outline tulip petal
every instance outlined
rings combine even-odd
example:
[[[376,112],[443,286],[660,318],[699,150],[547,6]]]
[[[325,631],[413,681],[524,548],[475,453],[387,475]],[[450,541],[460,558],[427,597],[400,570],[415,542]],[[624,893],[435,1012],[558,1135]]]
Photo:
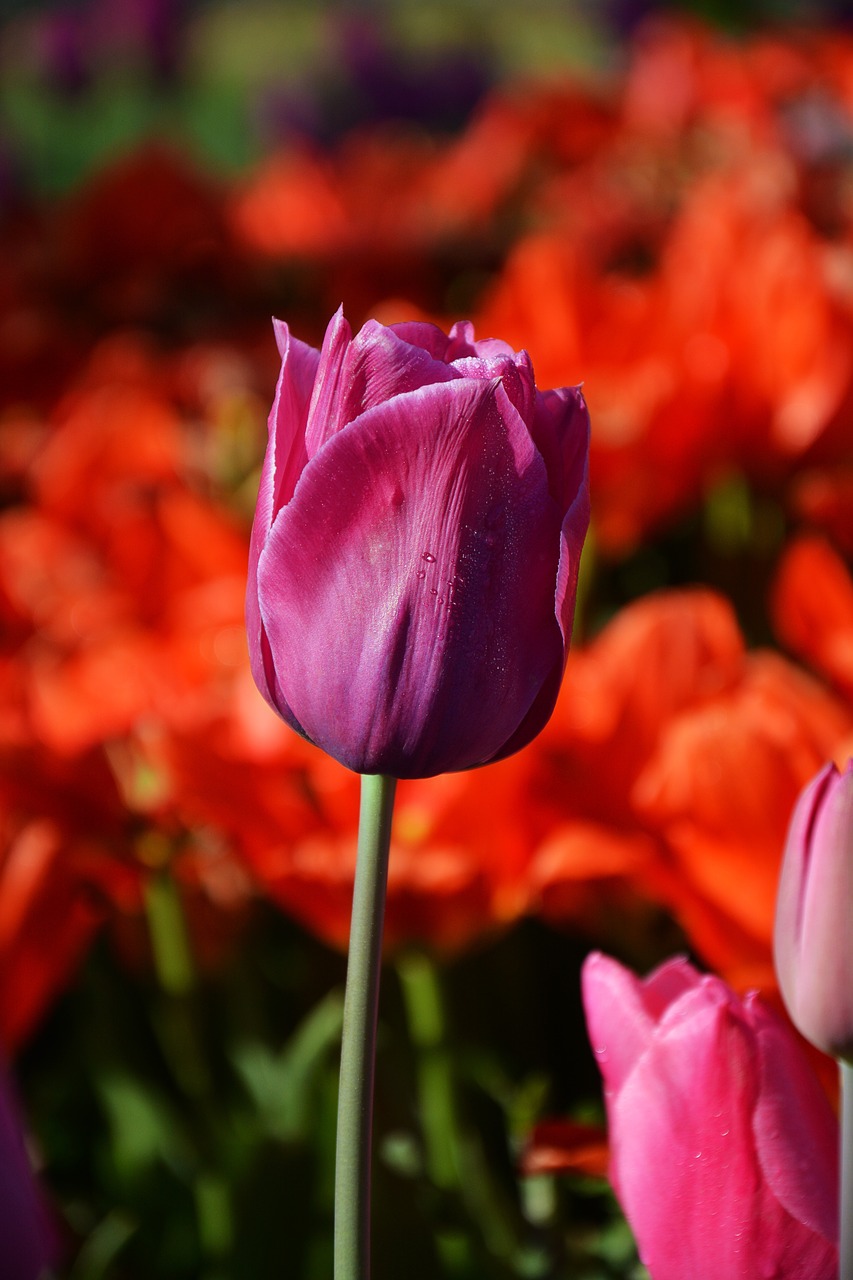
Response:
[[[447,351],[444,358],[451,362],[468,357],[484,356],[488,357],[507,356],[514,358],[516,354],[511,345],[500,339],[487,339],[475,340],[473,323],[469,320],[456,322],[449,331]]]
[[[494,760],[509,756],[535,738],[550,718],[557,698],[571,641],[581,555],[590,517],[589,479],[588,475],[589,419],[585,403],[577,387],[537,394],[533,438],[543,457],[548,475],[550,492],[565,513],[560,536],[560,550],[555,595],[555,612],[563,637],[564,668],[554,671],[549,682],[544,685],[524,721]]]
[[[801,792],[791,819],[779,881],[774,932],[774,957],[780,988],[791,1017],[803,1034],[823,1051],[842,1058],[853,1057],[853,986],[851,982],[850,905],[853,901],[853,859],[849,856],[853,831],[853,784],[850,765],[842,776],[832,763],[825,766]]]
[[[261,622],[256,588],[258,559],[276,511],[289,500],[307,459],[304,438],[309,403],[319,360],[317,351],[292,336],[286,324],[274,320],[274,331],[282,363],[268,423],[269,438],[262,470],[255,516],[251,535],[246,603],[246,625],[252,672],[259,689],[270,704],[278,710],[278,685]]]
[[[526,428],[499,383],[461,380],[424,387],[371,409],[332,438],[308,464],[289,505],[277,517],[258,567],[261,611],[287,702],[304,733],[355,771],[424,776],[483,763],[512,735],[555,667],[563,665],[562,642],[553,611],[554,548],[559,537],[560,511],[548,494],[546,470]]]
[[[591,1043],[608,1090],[618,1090],[649,1042],[658,1021],[672,1002],[703,980],[684,957],[673,957],[643,980],[607,955],[595,952],[588,956],[582,969],[582,994]]]
[[[269,443],[272,453],[272,507],[266,497],[262,508],[259,494],[258,508],[265,528],[269,528],[276,512],[289,501],[308,457],[305,445],[305,436],[308,412],[319,366],[319,354],[314,348],[293,337],[285,323],[273,320],[274,332],[282,364],[268,423]],[[264,473],[260,491],[264,493]]]
[[[655,1280],[717,1280],[752,1280],[759,1276],[832,1280],[837,1266],[834,1206],[837,1196],[836,1153],[828,1104],[788,1029],[752,996],[743,1002],[717,977],[699,975],[683,958],[667,963],[642,982],[609,957],[589,956],[583,971],[584,1001],[590,1033],[603,1074],[610,1127],[611,1180],[637,1239],[641,1256]]]
[[[600,953],[592,953],[585,961],[582,972],[582,994],[590,1042],[608,1091],[618,1091],[649,1043],[654,1030],[654,1019],[646,1008],[641,981],[629,970],[611,958]]]
[[[397,395],[413,391],[427,385],[455,380],[462,376],[453,366],[435,358],[424,348],[405,341],[398,332],[375,321],[368,321],[351,342],[345,352],[335,405],[332,411],[333,420],[326,434],[326,438],[364,413]]]
[[[447,334],[436,325],[430,322],[416,321],[406,321],[389,326],[397,336],[405,342],[413,346],[420,347],[435,359],[446,363],[448,359],[447,353],[450,340]]]
[[[339,426],[337,408],[345,356],[352,339],[352,332],[340,306],[328,325],[319,357],[319,363],[304,434],[307,457],[312,459],[331,435],[335,433]]]
[[[611,1145],[620,1199],[637,1237],[641,1257],[656,1280],[717,1280],[752,1280],[767,1272],[755,1262],[762,1232],[770,1230],[773,1221],[760,1222],[760,1213],[767,1207],[759,1192],[760,1179],[751,1134],[752,1111],[757,1095],[757,1074],[747,1030],[718,988],[701,986],[685,994],[673,1007],[675,1016],[664,1022],[611,1104]],[[652,1173],[648,1158],[659,1153]]]
[[[853,764],[849,764],[843,774],[834,769],[815,816],[813,833],[806,838],[808,853],[800,887],[801,898],[797,961],[799,968],[796,999],[799,1025],[819,1048],[847,1061],[853,1061],[853,931],[850,924],[853,907]]]
[[[764,1178],[780,1203],[794,1219],[830,1241],[838,1239],[838,1124],[827,1099],[799,1044],[773,1013],[752,997],[745,998],[746,1009],[758,1037],[761,1072],[761,1089],[754,1119],[756,1147]],[[802,1176],[802,1153],[809,1153],[810,1168],[808,1178]]]
[[[570,644],[581,554],[590,515],[588,464],[589,438],[589,414],[580,388],[564,388],[537,394],[532,434],[548,471],[550,491],[565,514],[561,539],[561,551],[557,577],[556,612],[563,633],[566,655]]]

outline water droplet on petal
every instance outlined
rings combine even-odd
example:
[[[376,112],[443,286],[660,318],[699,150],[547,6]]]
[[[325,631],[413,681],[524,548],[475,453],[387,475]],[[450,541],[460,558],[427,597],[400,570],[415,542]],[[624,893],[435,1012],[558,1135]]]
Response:
[[[426,571],[422,569],[418,570],[416,575],[418,579],[425,579],[426,575]]]
[[[422,556],[423,560],[428,563],[435,563],[435,556],[428,551],[425,551]]]

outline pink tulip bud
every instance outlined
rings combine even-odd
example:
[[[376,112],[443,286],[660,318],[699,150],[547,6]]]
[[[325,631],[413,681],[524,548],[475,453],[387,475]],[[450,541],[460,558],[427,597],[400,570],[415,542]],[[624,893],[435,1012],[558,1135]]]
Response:
[[[550,717],[562,677],[571,633],[580,554],[589,516],[587,485],[588,415],[579,389],[538,392],[528,357],[495,340],[474,342],[470,324],[456,324],[448,336],[431,324],[367,325],[354,337],[340,310],[330,323],[321,352],[292,338],[285,324],[275,323],[282,365],[273,408],[251,544],[247,620],[253,675],[263,695],[289,724],[354,771],[412,778],[468,768],[508,755],[531,741]]]
[[[583,995],[591,1043],[603,1076],[611,1145],[611,1180],[653,1280],[752,1280],[764,1276],[780,1280],[833,1280],[837,1273],[837,1121],[797,1041],[790,1029],[752,994],[741,1000],[717,977],[699,975],[685,959],[670,960],[643,981],[603,954],[592,954],[583,968]]]
[[[774,933],[774,959],[781,992],[792,1021],[806,1038],[829,1055],[853,1062],[853,760],[842,775],[833,764],[827,764],[803,790],[792,814],[780,877]]]

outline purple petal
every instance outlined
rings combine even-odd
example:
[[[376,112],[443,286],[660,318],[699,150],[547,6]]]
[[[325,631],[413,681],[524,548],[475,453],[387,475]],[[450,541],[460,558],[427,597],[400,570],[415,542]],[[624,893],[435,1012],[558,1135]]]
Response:
[[[516,730],[563,652],[552,608],[561,512],[548,494],[546,471],[526,429],[498,383],[461,380],[424,387],[369,410],[337,435],[308,463],[290,505],[279,514],[258,566],[261,611],[289,706],[309,737],[353,770],[419,777],[472,766],[489,759]]]
[[[578,387],[536,395],[536,410],[532,435],[546,465],[550,491],[560,507],[566,509],[560,536],[560,554],[555,594],[555,613],[564,639],[562,660],[544,684],[526,717],[513,736],[493,759],[502,759],[522,748],[535,738],[549,720],[558,696],[571,639],[581,555],[590,517],[588,468],[589,418],[585,403]]]
[[[435,358],[424,348],[405,341],[398,332],[369,320],[352,341],[346,351],[339,383],[334,426],[329,435],[352,422],[363,413],[400,394],[411,392],[428,385],[451,381],[461,376],[455,368]]]
[[[448,348],[445,358],[450,361],[466,357],[485,356],[507,356],[515,359],[516,353],[510,345],[499,339],[487,339],[475,340],[472,321],[459,321],[453,325],[448,336]]]
[[[564,653],[568,655],[573,625],[580,561],[590,517],[588,462],[589,440],[589,417],[580,389],[570,388],[547,393],[538,399],[533,435],[545,461],[551,490],[561,508],[565,510],[561,533],[561,550],[557,581],[555,609],[564,639]]]
[[[436,325],[429,322],[411,321],[394,324],[390,326],[391,330],[403,341],[412,346],[420,347],[435,359],[444,363],[448,362],[447,352],[450,342],[448,335]]]
[[[340,426],[339,413],[340,390],[345,356],[352,338],[352,332],[340,306],[328,325],[319,357],[319,365],[313,389],[305,433],[305,447],[308,458],[313,458]]]
[[[268,421],[268,443],[261,474],[259,492],[251,536],[246,602],[246,624],[252,671],[261,693],[274,708],[278,708],[276,693],[277,681],[263,633],[257,597],[257,567],[260,554],[277,510],[290,499],[307,459],[304,442],[308,406],[319,360],[319,352],[291,336],[286,323],[274,321],[274,331],[282,362],[274,399]]]
[[[508,396],[525,422],[529,423],[533,415],[536,392],[533,370],[526,352],[521,352],[518,356],[501,353],[493,355],[479,354],[455,359],[452,366],[464,377],[488,380],[500,378]]]
[[[285,322],[273,320],[274,332],[282,364],[268,423],[272,485],[272,506],[264,487],[267,462],[265,458],[258,503],[260,509],[263,495],[262,519],[269,529],[277,511],[289,501],[308,458],[305,443],[308,410],[316,381],[320,357],[316,349],[293,337]]]

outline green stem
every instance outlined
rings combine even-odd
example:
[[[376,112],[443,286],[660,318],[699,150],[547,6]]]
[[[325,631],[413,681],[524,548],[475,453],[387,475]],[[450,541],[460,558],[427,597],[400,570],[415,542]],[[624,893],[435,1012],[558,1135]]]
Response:
[[[345,994],[338,1109],[335,1194],[334,1280],[368,1280],[370,1269],[370,1191],[374,1061],[387,871],[396,780],[379,775],[362,775],[361,802],[357,857]]]
[[[842,1112],[841,1127],[840,1205],[840,1263],[839,1280],[853,1280],[853,1065],[842,1060],[839,1064],[841,1081],[841,1108]]]

